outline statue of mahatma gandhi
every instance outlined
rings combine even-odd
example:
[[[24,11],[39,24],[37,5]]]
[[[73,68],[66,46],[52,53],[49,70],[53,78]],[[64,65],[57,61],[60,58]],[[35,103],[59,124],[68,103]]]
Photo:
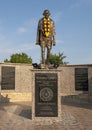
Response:
[[[50,14],[49,10],[44,10],[43,14],[44,16],[44,17],[40,19],[38,23],[37,34],[36,45],[40,45],[41,49],[41,54],[42,60],[41,58],[42,64],[48,64],[49,63],[50,53],[52,47],[52,43],[54,47],[56,45],[55,36],[56,35],[55,30],[55,26],[54,22],[50,17],[49,19]],[[47,57],[45,61],[45,58],[45,48],[47,48]]]

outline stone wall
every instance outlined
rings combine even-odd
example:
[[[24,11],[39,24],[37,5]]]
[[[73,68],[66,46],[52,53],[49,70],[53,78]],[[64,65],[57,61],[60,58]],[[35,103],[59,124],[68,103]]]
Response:
[[[61,71],[61,94],[70,94],[74,93],[75,89],[74,88],[75,84],[74,79],[74,68],[72,67],[60,67]]]
[[[84,101],[89,102],[91,101],[92,103],[92,65],[69,65],[65,66],[61,65],[59,68],[61,71],[61,92],[62,102],[68,101],[69,102],[74,102],[72,101],[76,102],[74,101],[80,102],[80,103]],[[75,68],[87,68],[88,70],[88,91],[75,90]]]
[[[88,68],[88,82],[89,90],[86,92],[84,93],[92,93],[92,65],[69,65],[65,66],[60,66],[59,68],[61,71],[61,93],[64,93],[69,94],[67,93],[72,94],[80,94],[84,92],[82,91],[76,91],[75,88],[75,68]]]
[[[2,102],[6,101],[5,102],[9,100],[10,102],[17,101],[31,101],[32,99],[32,75],[31,70],[33,69],[32,65],[26,64],[2,64],[4,63],[0,64],[0,88],[1,98],[1,102]],[[10,67],[15,67],[15,89],[13,90],[2,90],[1,87],[2,78],[1,71],[2,67],[5,67],[3,66]]]
[[[5,64],[6,63],[1,63],[0,66],[0,102],[7,101],[13,102],[18,101],[32,101],[32,95],[33,83],[35,79],[32,76],[33,70],[34,70],[32,65],[30,64],[13,64],[9,63]],[[66,66],[62,65],[57,68],[59,71],[60,69],[60,84],[61,84],[60,88],[62,99],[66,100],[67,99],[74,99],[74,102],[77,98],[79,100],[83,99],[87,99],[87,101],[92,101],[92,65],[68,65]],[[10,67],[15,67],[15,89],[11,90],[3,90],[1,89],[2,79],[2,67],[5,67],[3,66]],[[83,91],[75,90],[75,68],[88,68],[88,87],[89,87],[88,91]],[[40,72],[42,70],[39,70],[39,74]],[[51,72],[51,69],[50,70]]]

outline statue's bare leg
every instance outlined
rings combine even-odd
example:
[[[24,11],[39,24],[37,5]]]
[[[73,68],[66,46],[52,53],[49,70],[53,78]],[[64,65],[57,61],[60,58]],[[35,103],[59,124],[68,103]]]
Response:
[[[45,47],[43,46],[41,46],[41,54],[42,60],[42,64],[45,64]]]
[[[52,45],[50,40],[48,41],[47,42],[47,55],[46,64],[49,64],[50,54],[51,49]]]
[[[47,55],[46,64],[49,64],[50,54],[50,52],[51,48],[47,48]]]

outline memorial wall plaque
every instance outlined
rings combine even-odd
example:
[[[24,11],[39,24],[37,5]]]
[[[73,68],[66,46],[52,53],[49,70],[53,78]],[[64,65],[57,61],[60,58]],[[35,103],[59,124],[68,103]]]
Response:
[[[88,90],[88,68],[75,68],[75,90],[89,91]]]
[[[57,73],[35,73],[35,116],[38,117],[57,117],[58,115],[58,98],[57,81],[58,77],[57,79]]]
[[[2,66],[2,70],[1,73],[2,71],[1,85],[1,89],[4,90],[10,90],[15,89],[15,67],[6,66]]]

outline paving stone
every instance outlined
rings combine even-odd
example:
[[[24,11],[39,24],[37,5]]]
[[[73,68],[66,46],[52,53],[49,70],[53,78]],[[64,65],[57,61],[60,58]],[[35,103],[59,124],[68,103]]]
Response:
[[[0,104],[0,130],[92,130],[92,104],[83,104],[79,106],[80,105],[75,104],[74,106],[74,104],[70,105],[72,104],[61,105],[61,121],[53,122],[55,121],[43,121],[39,122],[35,121],[32,121],[31,112],[31,106],[28,104],[31,104],[27,102],[25,103],[18,103]]]

